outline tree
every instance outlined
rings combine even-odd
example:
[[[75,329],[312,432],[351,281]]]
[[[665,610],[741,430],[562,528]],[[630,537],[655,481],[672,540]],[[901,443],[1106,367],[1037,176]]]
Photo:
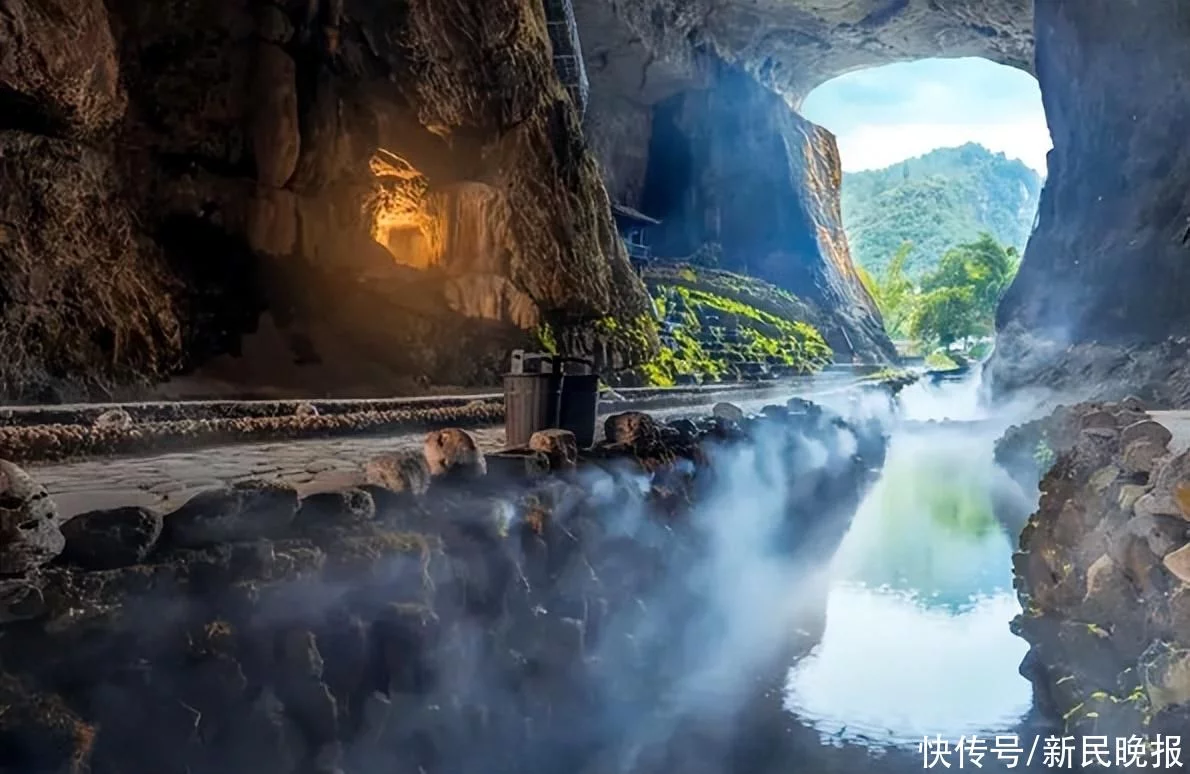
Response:
[[[1006,248],[985,231],[976,241],[958,246],[948,253],[958,253],[965,265],[969,286],[973,288],[979,313],[989,319],[994,318],[995,310],[1001,296],[1012,280],[1019,266],[1019,259],[1014,248]]]
[[[905,271],[906,264],[913,247],[912,243],[904,242],[879,277],[874,277],[861,267],[857,267],[861,281],[872,296],[884,319],[886,331],[892,336],[906,334],[905,327],[912,316],[918,290]]]
[[[1019,259],[1014,248],[1006,248],[985,232],[976,241],[955,246],[945,252],[937,268],[922,279],[923,294],[910,327],[914,336],[946,346],[958,339],[973,335],[988,333],[992,330],[996,307],[1003,292],[1012,280],[1019,266]]]
[[[980,328],[980,321],[977,311],[977,301],[972,287],[940,287],[926,293],[918,300],[910,324],[910,333],[916,340],[945,347],[960,339],[983,332]]]

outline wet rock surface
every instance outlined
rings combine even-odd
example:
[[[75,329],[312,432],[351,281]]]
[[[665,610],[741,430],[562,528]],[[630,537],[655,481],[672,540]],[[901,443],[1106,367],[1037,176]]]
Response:
[[[162,518],[160,514],[143,507],[126,507],[107,510],[93,511],[75,516],[63,525],[62,531],[66,541],[63,558],[87,570],[106,570],[138,564],[145,560],[155,547],[162,530]]]
[[[579,116],[555,74],[541,7],[515,0],[443,6],[422,0],[398,7],[378,2],[234,3],[213,7],[169,0],[147,10],[134,3],[87,0],[6,2],[0,47],[0,282],[11,301],[0,313],[0,328],[11,354],[0,366],[3,395],[42,401],[111,397],[113,390],[136,394],[177,374],[294,394],[384,394],[419,379],[442,384],[491,383],[509,349],[530,344],[539,321],[549,313],[577,321],[556,333],[560,343],[586,337],[604,366],[621,366],[648,353],[657,341],[600,333],[593,321],[610,317],[633,331],[648,301],[617,237],[597,169],[583,143]]]
[[[105,569],[90,569],[71,555],[0,579],[0,765],[17,771],[178,772],[422,770],[428,772],[565,770],[619,749],[649,748],[635,718],[698,715],[696,705],[658,706],[656,698],[689,677],[694,665],[674,655],[708,626],[731,625],[731,578],[712,572],[724,559],[721,537],[749,523],[762,531],[754,558],[796,571],[807,558],[831,555],[872,475],[873,462],[853,453],[856,448],[882,448],[883,440],[822,412],[749,418],[747,430],[664,429],[641,445],[605,444],[578,454],[577,467],[536,478],[438,477],[426,492],[367,502],[372,493],[356,488],[298,499],[292,490],[253,482],[201,495],[165,517],[160,539],[149,542],[153,519],[144,513],[95,513],[68,522],[68,545],[104,545]],[[782,680],[784,663],[759,657],[741,666],[745,693]],[[794,463],[808,438],[827,450],[828,464],[811,469]],[[754,476],[768,484],[763,503],[740,485]],[[127,553],[116,562],[107,549],[119,535],[128,535]]]
[[[56,508],[47,491],[26,472],[10,462],[0,460],[0,575],[26,572],[48,562],[61,553],[66,541],[59,528]]]
[[[1014,630],[1030,643],[1031,650],[1021,670],[1034,684],[1041,707],[1075,734],[1180,734],[1190,725],[1190,694],[1181,658],[1190,644],[1190,500],[1190,452],[1169,450],[1170,432],[1143,415],[1136,401],[1115,404],[1084,404],[1061,408],[1048,418],[1011,434],[998,451],[1004,460],[1015,460],[1020,481],[1042,470],[1040,506],[1021,533],[1019,551],[1014,556],[1015,583],[1024,613],[1013,622]],[[1026,454],[1040,444],[1051,451],[1023,465]]]

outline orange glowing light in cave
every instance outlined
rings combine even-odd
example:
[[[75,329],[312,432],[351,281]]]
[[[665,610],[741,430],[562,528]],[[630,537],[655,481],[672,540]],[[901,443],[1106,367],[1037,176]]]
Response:
[[[428,183],[424,175],[403,158],[387,150],[378,149],[369,162],[370,169],[376,180],[376,188],[367,205],[372,221],[371,237],[387,249],[398,263],[421,269],[433,267],[441,253],[441,229],[437,219],[427,211],[426,202]]]

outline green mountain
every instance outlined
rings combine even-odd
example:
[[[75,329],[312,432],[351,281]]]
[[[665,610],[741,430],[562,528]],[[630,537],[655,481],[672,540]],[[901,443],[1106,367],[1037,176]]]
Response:
[[[1043,179],[1024,163],[990,151],[980,145],[971,143],[959,147],[939,149],[881,170],[845,173],[842,185],[842,219],[855,261],[873,274],[882,271],[904,240],[915,244],[907,262],[906,272],[914,278],[935,267],[942,254],[951,246],[974,239],[982,232],[989,232],[1000,242],[1023,251],[1034,222]]]

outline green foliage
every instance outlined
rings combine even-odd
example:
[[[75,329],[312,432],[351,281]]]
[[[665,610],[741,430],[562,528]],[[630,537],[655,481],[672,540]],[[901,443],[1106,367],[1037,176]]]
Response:
[[[977,327],[974,312],[974,295],[971,287],[941,287],[925,294],[918,300],[910,325],[910,334],[918,340],[935,342],[945,348],[959,339],[982,332]]]
[[[626,322],[611,316],[606,316],[593,321],[592,326],[597,334],[624,352],[631,362],[641,363],[646,362],[659,350],[657,335],[657,323],[652,314],[645,312]]]
[[[547,322],[541,324],[536,331],[538,340],[542,351],[552,354],[557,354],[557,345],[555,336],[552,328],[550,324]]]
[[[874,275],[880,275],[905,241],[915,246],[902,270],[909,276],[916,279],[933,270],[947,249],[987,231],[998,241],[1022,251],[1033,226],[1042,179],[1026,165],[972,143],[958,148],[940,149],[882,170],[847,173],[843,179],[841,199],[843,220],[855,262]]]
[[[980,341],[973,345],[967,353],[972,360],[981,361],[985,359],[990,353],[992,346],[990,342]]]
[[[1002,246],[989,234],[984,233],[976,240],[947,250],[936,269],[923,277],[921,284],[922,293],[911,315],[910,332],[914,338],[946,347],[957,340],[970,336],[990,334],[993,329],[996,306],[1003,292],[1012,280],[1019,266],[1019,260],[1014,249]]]
[[[905,242],[877,278],[861,267],[858,269],[861,281],[875,301],[884,321],[886,330],[891,337],[900,337],[908,333],[906,326],[913,312],[917,290],[913,282],[905,273],[905,266],[912,248],[912,244]]]
[[[645,379],[655,386],[671,386],[679,375],[693,374],[714,379],[730,376],[735,364],[747,362],[763,362],[786,365],[803,372],[817,371],[833,359],[833,353],[817,329],[800,318],[806,307],[798,299],[761,281],[725,272],[680,267],[656,269],[646,280],[657,307],[670,322],[672,342],[641,370]]]
[[[1033,454],[1034,459],[1043,471],[1049,471],[1057,457],[1044,438],[1039,440]]]
[[[925,359],[926,364],[930,369],[945,370],[950,370],[958,367],[957,363],[947,355],[945,351],[941,350],[935,350],[928,355]]]
[[[907,243],[901,246],[880,274],[874,278],[869,272],[861,272],[861,279],[875,300],[883,316],[887,330],[892,337],[909,336],[921,348],[946,347],[967,337],[989,335],[993,330],[996,305],[1015,275],[1020,262],[1015,249],[1000,244],[989,234],[983,233],[976,240],[947,249],[935,269],[923,275],[918,286],[907,274],[905,268],[911,248]],[[974,358],[983,355],[971,353]]]

